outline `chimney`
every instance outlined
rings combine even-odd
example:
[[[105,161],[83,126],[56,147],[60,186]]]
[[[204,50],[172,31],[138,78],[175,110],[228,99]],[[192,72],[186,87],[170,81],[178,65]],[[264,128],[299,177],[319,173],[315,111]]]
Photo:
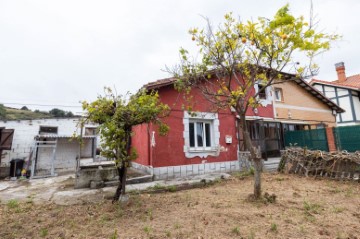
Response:
[[[338,78],[338,82],[344,82],[346,80],[345,67],[344,62],[338,62],[340,63],[336,63],[335,66]]]

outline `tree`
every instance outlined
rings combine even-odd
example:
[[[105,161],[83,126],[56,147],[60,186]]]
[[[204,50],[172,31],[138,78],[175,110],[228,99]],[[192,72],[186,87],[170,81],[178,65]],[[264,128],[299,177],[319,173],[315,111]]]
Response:
[[[74,117],[74,115],[71,111],[67,111],[65,115],[67,117]]]
[[[53,108],[53,109],[49,111],[50,114],[57,118],[58,117],[74,117],[74,114],[70,111],[65,111],[57,108]]]
[[[6,110],[3,104],[0,104],[0,119],[5,119],[6,117]]]
[[[65,117],[66,112],[63,110],[57,108],[54,108],[48,112],[55,117]]]
[[[131,147],[131,141],[132,127],[139,124],[146,123],[154,123],[158,125],[160,135],[164,135],[168,132],[169,127],[161,121],[161,118],[167,116],[170,107],[160,102],[158,94],[154,92],[148,92],[141,90],[134,95],[116,96],[110,88],[105,88],[105,96],[98,96],[97,100],[91,103],[83,102],[83,109],[87,112],[87,116],[83,119],[82,124],[89,120],[100,124],[99,128],[102,143],[101,147],[102,149],[101,154],[108,158],[114,159],[119,173],[119,184],[112,202],[118,201],[121,196],[125,195],[126,173],[129,162],[137,157],[136,149]]]
[[[25,110],[28,111],[29,110],[27,106],[23,106],[21,109],[21,110]]]
[[[235,19],[231,13],[225,15],[225,22],[216,29],[213,28],[207,18],[207,28],[201,30],[194,28],[189,31],[193,41],[197,44],[199,60],[197,61],[190,57],[188,51],[182,48],[180,50],[180,62],[176,67],[166,69],[178,79],[176,85],[177,89],[190,93],[192,86],[200,89],[204,97],[213,105],[216,110],[227,108],[234,109],[240,118],[240,126],[246,148],[250,153],[250,159],[253,163],[255,171],[254,194],[255,199],[261,198],[261,170],[262,166],[261,157],[251,142],[245,117],[248,110],[258,108],[260,104],[259,95],[268,87],[276,82],[290,80],[296,77],[304,77],[316,74],[319,68],[313,61],[314,57],[330,48],[330,43],[339,36],[317,32],[311,18],[309,24],[302,16],[297,18],[290,14],[288,4],[284,7],[280,8],[272,19],[260,17],[257,21],[251,21],[243,22]],[[259,91],[253,91],[256,85],[260,86]],[[282,73],[288,70],[294,74]]]

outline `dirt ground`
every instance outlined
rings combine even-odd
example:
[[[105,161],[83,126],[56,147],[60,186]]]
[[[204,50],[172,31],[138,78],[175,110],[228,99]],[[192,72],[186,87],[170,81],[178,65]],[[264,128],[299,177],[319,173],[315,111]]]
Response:
[[[341,182],[328,179],[317,179],[279,174],[263,174],[263,191],[277,194],[276,202],[272,203],[249,201],[248,196],[252,190],[253,177],[234,177],[205,187],[173,192],[132,194],[127,205],[112,204],[108,199],[94,203],[85,203],[81,205],[62,206],[51,203],[40,205],[34,204],[31,198],[26,202],[9,201],[6,205],[0,205],[0,238],[360,238],[360,184],[356,182]],[[104,197],[109,199],[111,194]]]

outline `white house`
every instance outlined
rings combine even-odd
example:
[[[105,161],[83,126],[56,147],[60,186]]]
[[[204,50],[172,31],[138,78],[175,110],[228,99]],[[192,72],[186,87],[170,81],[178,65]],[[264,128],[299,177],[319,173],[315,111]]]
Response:
[[[355,75],[351,76],[346,76],[344,62],[339,63],[335,64],[338,79],[334,81],[325,81],[314,79],[309,83],[322,93],[329,98],[339,106],[346,111],[337,115],[337,126],[360,125],[360,74]]]
[[[75,172],[77,165],[81,161],[76,159],[93,158],[96,156],[96,149],[97,143],[96,128],[96,124],[86,124],[82,130],[78,126],[80,118],[54,118],[50,119],[16,120],[0,121],[0,128],[10,129],[14,129],[13,140],[11,150],[6,150],[2,151],[2,155],[0,161],[0,168],[3,172],[0,174],[6,176],[6,171],[10,171],[10,167],[11,161],[17,159],[24,160],[23,168],[31,172],[31,176],[51,175],[53,176],[60,173],[69,172]],[[82,144],[77,140],[73,138],[74,132],[77,136],[82,134]]]

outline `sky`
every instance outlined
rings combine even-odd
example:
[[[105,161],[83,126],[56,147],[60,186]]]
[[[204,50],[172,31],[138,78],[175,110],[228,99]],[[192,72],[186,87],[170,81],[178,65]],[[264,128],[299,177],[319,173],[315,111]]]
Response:
[[[187,31],[193,27],[203,28],[206,24],[203,17],[208,17],[215,27],[223,21],[225,13],[231,12],[242,20],[256,19],[260,16],[271,18],[281,6],[290,3],[290,11],[296,16],[308,17],[310,10],[310,0],[273,1],[263,0],[244,1],[238,0],[183,0],[179,1],[169,0],[133,0],[129,1],[117,0],[31,0],[26,1],[14,0],[0,0],[0,102],[10,107],[20,108],[24,105],[31,109],[49,110],[53,108],[59,108],[76,113],[81,112],[80,100],[94,101],[98,95],[103,93],[104,86],[115,87],[118,94],[135,93],[143,84],[171,76],[164,70],[166,66],[172,67],[179,62],[179,47],[195,50],[195,45]],[[318,57],[316,61],[320,67],[320,72],[316,79],[331,80],[337,79],[334,63],[344,61],[347,75],[359,74],[360,33],[359,29],[360,21],[360,0],[313,0],[313,11],[319,21],[318,29],[330,33],[342,34],[342,39],[333,44],[331,50]]]

